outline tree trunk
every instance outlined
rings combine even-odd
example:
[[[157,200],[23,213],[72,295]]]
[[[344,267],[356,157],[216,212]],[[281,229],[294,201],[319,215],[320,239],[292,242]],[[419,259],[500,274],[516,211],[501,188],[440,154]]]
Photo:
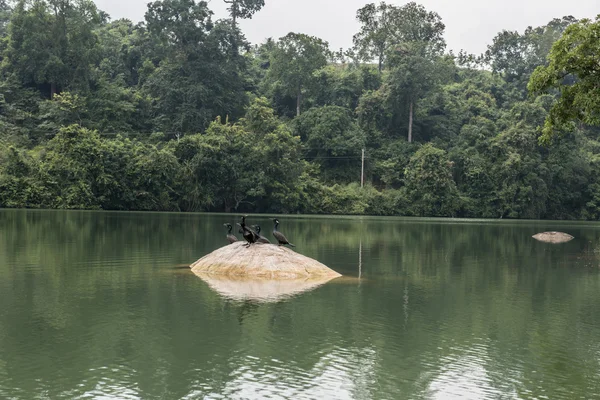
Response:
[[[53,81],[50,85],[50,98],[52,101],[57,92],[56,84]]]
[[[301,93],[301,89],[299,86],[297,96],[297,116],[300,116],[301,112],[301,101],[302,97]]]
[[[236,28],[237,12],[237,2],[240,0],[222,0],[227,4],[231,4],[230,11],[232,19],[232,25],[234,29]]]
[[[235,31],[236,26],[237,16],[237,5],[236,0],[232,0],[231,4],[231,8],[232,24]]]
[[[239,38],[236,31],[237,29],[237,0],[232,0],[231,3],[231,11],[232,23],[232,27],[234,31],[234,37],[232,45],[234,52],[234,54],[238,55],[238,40]]]
[[[378,70],[381,75],[383,68],[383,54],[380,54],[378,62]]]
[[[410,104],[409,113],[409,119],[408,138],[408,142],[411,143],[412,141],[412,137],[413,117],[413,103],[411,100]]]

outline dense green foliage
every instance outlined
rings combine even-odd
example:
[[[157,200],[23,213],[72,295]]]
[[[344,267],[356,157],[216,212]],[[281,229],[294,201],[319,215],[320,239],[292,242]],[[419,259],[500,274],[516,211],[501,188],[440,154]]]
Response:
[[[594,127],[598,117],[598,22],[565,17],[522,33],[503,31],[494,38],[485,55],[446,52],[442,18],[414,2],[401,6],[369,4],[356,12],[361,29],[354,37],[354,49],[334,51],[321,39],[296,32],[251,47],[235,20],[250,17],[264,6],[263,0],[227,0],[231,19],[214,21],[208,2],[192,0],[162,0],[149,3],[143,24],[122,20],[112,21],[89,0],[20,0],[12,3],[0,2],[0,34],[3,38],[0,90],[0,207],[69,208],[136,210],[227,211],[378,214],[503,218],[594,219],[600,217],[600,144]],[[542,146],[538,139],[545,122],[545,132],[558,130],[562,135]],[[365,188],[360,187],[362,149],[365,153]]]
[[[544,139],[550,138],[556,129],[564,128],[569,121],[578,120],[590,125],[600,126],[600,14],[594,23],[586,19],[567,28],[562,38],[555,42],[549,56],[549,66],[539,66],[533,74],[529,87],[534,92],[538,93],[553,87],[559,87],[561,94],[559,100],[551,109],[544,125]]]

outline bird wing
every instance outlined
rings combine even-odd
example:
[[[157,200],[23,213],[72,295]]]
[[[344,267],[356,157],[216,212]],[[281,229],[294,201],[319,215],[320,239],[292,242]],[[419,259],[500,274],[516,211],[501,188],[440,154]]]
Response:
[[[274,231],[273,234],[274,237],[281,243],[288,243],[288,241],[284,234],[278,231]]]
[[[269,239],[261,235],[259,235],[259,237],[258,241],[264,243],[271,243]]]

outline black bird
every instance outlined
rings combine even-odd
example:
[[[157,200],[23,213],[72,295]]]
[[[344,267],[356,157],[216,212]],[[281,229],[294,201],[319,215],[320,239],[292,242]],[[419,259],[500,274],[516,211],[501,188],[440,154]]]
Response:
[[[223,225],[228,228],[227,238],[230,244],[231,244],[238,241],[237,237],[231,233],[233,228],[231,224],[227,223]]]
[[[258,236],[258,238],[257,242],[260,243],[271,243],[270,240],[260,234],[261,229],[259,225],[255,225],[253,226],[254,230]]]
[[[285,236],[285,235],[278,231],[278,228],[279,222],[277,218],[273,219],[274,224],[273,235],[277,240],[280,246],[283,245],[288,245],[292,247],[296,247],[296,246],[290,243]]]
[[[244,239],[248,242],[248,246],[256,242],[258,238],[258,235],[253,231],[246,226],[245,221],[246,216],[242,216],[244,217],[241,217],[241,224],[237,223],[238,227],[239,225],[243,231],[243,235]]]

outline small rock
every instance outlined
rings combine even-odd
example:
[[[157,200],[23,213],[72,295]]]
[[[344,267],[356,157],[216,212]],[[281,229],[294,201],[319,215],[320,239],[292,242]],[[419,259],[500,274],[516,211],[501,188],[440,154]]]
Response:
[[[561,232],[542,232],[544,233],[539,233],[531,237],[537,240],[543,242],[557,244],[561,243],[565,243],[570,241],[575,238],[568,234]]]

